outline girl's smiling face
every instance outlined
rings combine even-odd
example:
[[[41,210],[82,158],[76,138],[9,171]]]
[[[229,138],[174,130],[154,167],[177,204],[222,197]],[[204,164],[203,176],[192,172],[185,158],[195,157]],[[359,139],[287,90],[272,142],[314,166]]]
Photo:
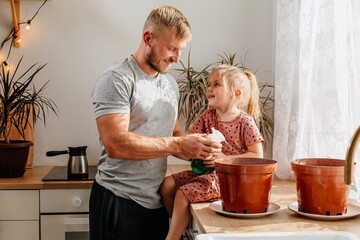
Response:
[[[214,107],[223,110],[225,110],[231,107],[233,103],[234,99],[234,94],[230,91],[225,83],[224,79],[221,75],[219,71],[212,73],[210,80],[210,85],[207,90],[206,95],[208,100],[208,104],[210,107]]]

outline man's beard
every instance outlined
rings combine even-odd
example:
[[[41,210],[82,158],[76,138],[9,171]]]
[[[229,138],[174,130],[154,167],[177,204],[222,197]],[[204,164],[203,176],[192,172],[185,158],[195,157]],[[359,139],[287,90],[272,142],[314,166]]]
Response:
[[[147,57],[146,61],[149,66],[154,70],[162,74],[166,74],[167,73],[167,69],[166,71],[163,71],[160,69],[160,65],[156,63],[155,58],[156,54],[155,53],[154,54],[153,47],[150,52],[147,56]]]

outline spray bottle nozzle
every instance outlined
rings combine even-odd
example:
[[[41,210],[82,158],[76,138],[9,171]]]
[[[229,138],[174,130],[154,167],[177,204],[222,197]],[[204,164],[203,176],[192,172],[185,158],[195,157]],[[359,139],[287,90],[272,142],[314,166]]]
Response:
[[[210,137],[211,139],[212,140],[219,143],[225,141],[226,141],[224,135],[219,131],[212,127],[212,129],[211,127],[212,133]]]

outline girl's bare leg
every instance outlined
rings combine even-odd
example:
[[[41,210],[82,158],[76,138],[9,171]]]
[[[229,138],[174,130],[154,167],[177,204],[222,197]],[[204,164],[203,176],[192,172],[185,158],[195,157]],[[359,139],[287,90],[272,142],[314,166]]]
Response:
[[[161,193],[163,203],[170,217],[172,216],[174,206],[174,202],[176,191],[175,186],[176,188],[175,181],[172,176],[167,176],[164,180],[160,188],[160,195]]]
[[[169,232],[166,238],[166,240],[179,240],[181,237],[188,224],[190,215],[189,208],[190,203],[186,196],[185,195],[181,190],[176,191],[175,199],[173,213],[170,226]]]

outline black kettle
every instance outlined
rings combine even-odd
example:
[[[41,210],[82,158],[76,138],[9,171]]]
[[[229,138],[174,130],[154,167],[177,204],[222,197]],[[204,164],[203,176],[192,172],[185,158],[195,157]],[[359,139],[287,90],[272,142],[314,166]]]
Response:
[[[55,156],[63,154],[69,154],[69,158],[67,167],[68,177],[71,178],[87,178],[88,176],[89,171],[88,164],[86,156],[86,150],[87,146],[80,146],[78,147],[68,147],[69,150],[57,151],[50,151],[46,152],[46,156],[51,157],[51,156]]]

